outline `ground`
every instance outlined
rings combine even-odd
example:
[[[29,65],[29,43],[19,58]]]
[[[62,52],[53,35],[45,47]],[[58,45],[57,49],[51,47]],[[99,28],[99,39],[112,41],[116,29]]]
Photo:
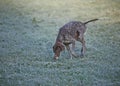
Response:
[[[120,10],[119,12],[120,6],[120,0],[1,0],[0,3],[0,86],[120,86]],[[56,37],[59,29],[62,26],[66,23],[73,20],[80,21],[84,22],[95,18],[99,18],[99,20],[95,22],[89,23],[87,26],[87,30],[85,36],[87,50],[86,54],[84,58],[76,58],[70,59],[67,51],[62,52],[62,53],[58,60],[56,61],[53,60],[53,54],[52,47],[55,42]],[[77,42],[76,45],[76,54],[80,54],[81,43]]]

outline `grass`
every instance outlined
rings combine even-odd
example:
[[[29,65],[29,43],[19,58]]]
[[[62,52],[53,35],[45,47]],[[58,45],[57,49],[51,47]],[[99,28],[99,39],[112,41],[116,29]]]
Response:
[[[74,1],[72,0],[67,1],[63,0],[50,0],[52,1],[44,0],[19,0],[21,1],[15,0],[1,0],[0,3],[0,86],[119,86],[120,84],[120,27],[120,10],[119,12],[120,6],[120,1],[118,0],[77,0]],[[83,21],[83,22],[95,18],[99,18],[100,20],[94,23],[87,24],[88,29],[85,35],[87,50],[85,58],[76,58],[70,59],[66,50],[64,53],[63,51],[58,61],[53,61],[53,54],[52,47],[55,41],[59,28],[68,22],[74,20]],[[77,42],[76,47],[76,53],[80,55],[81,44]]]

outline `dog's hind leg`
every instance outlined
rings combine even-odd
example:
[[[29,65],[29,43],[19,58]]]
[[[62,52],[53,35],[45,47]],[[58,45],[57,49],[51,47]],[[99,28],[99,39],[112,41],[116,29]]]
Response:
[[[84,37],[82,37],[77,40],[80,41],[82,43],[81,54],[80,56],[84,56],[86,49],[86,47]]]
[[[85,42],[83,39],[81,43],[82,43],[81,55],[82,56],[86,55],[85,54],[86,49]]]

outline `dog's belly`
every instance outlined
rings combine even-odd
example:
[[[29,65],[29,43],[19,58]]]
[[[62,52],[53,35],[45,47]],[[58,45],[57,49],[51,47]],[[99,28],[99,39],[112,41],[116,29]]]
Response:
[[[74,42],[75,40],[73,37],[69,35],[65,35],[63,39],[63,44],[68,45]]]

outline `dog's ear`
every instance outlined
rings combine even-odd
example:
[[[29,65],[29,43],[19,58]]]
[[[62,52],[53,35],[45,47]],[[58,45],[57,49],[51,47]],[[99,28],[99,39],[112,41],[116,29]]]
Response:
[[[61,49],[62,52],[65,48],[64,45],[62,43],[58,42],[54,44],[56,45],[53,46],[53,50],[54,54],[56,50],[58,47]]]
[[[58,44],[58,48],[59,46],[62,52],[65,48],[63,44],[59,42],[56,44]]]

